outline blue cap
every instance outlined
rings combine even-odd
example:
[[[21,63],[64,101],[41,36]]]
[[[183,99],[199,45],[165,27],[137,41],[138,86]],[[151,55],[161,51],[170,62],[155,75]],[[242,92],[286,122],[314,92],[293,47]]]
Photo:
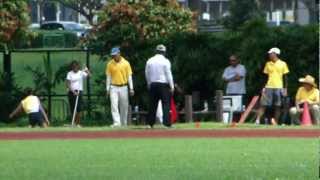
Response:
[[[112,56],[116,55],[120,53],[120,48],[118,47],[114,47],[113,49],[112,47],[111,54]]]

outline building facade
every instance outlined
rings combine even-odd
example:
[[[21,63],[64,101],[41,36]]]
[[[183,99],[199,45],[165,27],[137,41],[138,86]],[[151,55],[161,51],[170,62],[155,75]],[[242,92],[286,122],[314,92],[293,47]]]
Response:
[[[257,0],[258,4],[261,9],[265,13],[266,21],[272,23],[278,21],[289,23],[293,23],[303,25],[313,23],[318,23],[319,16],[318,15],[319,10],[318,9],[319,0],[315,1],[316,0]],[[43,21],[72,21],[85,23],[85,18],[81,17],[77,12],[62,5],[56,2],[48,0],[29,0],[29,4],[31,11],[31,15],[32,23],[39,23]],[[188,8],[198,13],[198,21],[206,23],[214,24],[218,25],[221,18],[228,15],[228,11],[230,3],[230,0],[177,0],[183,7]],[[108,2],[105,0],[101,0],[105,3]]]
[[[29,7],[31,10],[31,17],[32,23],[39,24],[42,22],[47,21],[65,21],[84,22],[86,18],[81,17],[77,12],[71,9],[66,7],[59,3],[48,0],[29,0]]]
[[[303,25],[315,23],[318,23],[318,14],[319,10],[318,9],[319,1],[311,0],[256,0],[260,8],[265,14],[267,22],[274,22],[278,21]],[[194,11],[198,12],[198,21],[209,21],[213,23],[218,22],[222,18],[228,14],[229,4],[230,6],[230,0],[178,0],[181,5],[185,7],[189,8]]]

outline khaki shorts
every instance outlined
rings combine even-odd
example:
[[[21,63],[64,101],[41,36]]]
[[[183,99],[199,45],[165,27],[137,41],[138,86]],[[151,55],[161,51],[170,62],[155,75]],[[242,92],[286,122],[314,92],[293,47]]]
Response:
[[[281,106],[282,104],[281,100],[283,96],[283,89],[280,89],[266,88],[264,93],[262,95],[260,100],[260,104],[263,106]]]

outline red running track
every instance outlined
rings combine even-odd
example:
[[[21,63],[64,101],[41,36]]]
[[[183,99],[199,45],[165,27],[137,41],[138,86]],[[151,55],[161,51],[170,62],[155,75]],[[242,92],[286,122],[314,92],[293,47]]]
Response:
[[[320,129],[290,129],[274,130],[262,129],[258,130],[242,129],[229,129],[219,130],[215,130],[124,130],[102,131],[63,132],[0,132],[0,140],[20,140],[63,139],[105,139],[112,138],[110,139],[131,138],[316,138],[320,137]]]

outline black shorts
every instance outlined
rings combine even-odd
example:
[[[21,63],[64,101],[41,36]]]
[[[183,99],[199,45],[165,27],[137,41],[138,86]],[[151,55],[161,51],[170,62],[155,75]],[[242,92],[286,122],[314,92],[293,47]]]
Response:
[[[43,122],[43,117],[41,113],[40,112],[36,112],[34,113],[29,113],[28,115],[29,119],[29,123],[31,126],[35,126],[37,125],[42,126]]]
[[[75,95],[70,91],[68,93],[68,97],[70,108],[70,112],[73,114],[75,106],[77,96]],[[82,110],[82,93],[80,90],[79,95],[79,96],[77,108],[76,112],[81,112]]]

